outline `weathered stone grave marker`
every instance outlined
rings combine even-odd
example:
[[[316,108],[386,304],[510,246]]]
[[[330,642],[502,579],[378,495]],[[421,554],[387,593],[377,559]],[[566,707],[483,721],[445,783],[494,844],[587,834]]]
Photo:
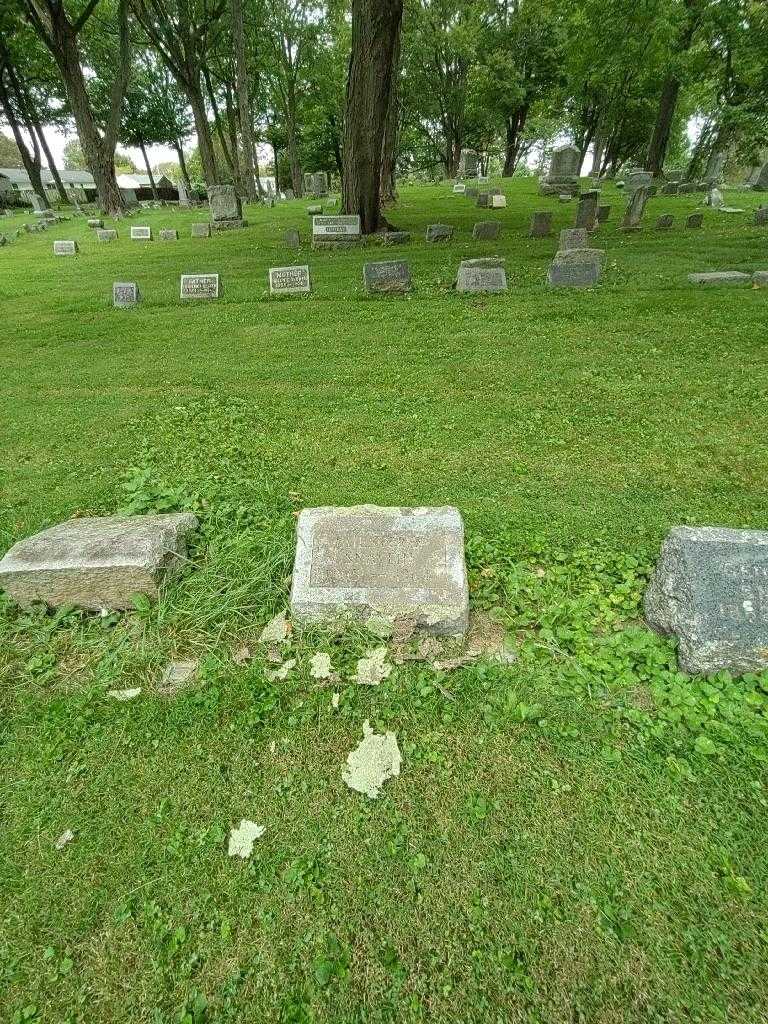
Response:
[[[478,265],[478,261],[462,261],[459,268],[456,281],[456,291],[460,293],[501,293],[507,291],[507,285],[506,274],[503,266],[484,266]]]
[[[559,238],[559,250],[564,251],[587,248],[588,236],[586,227],[569,228],[561,230]]]
[[[152,240],[152,230],[150,226],[130,226],[130,240]]]
[[[597,220],[597,211],[600,194],[599,190],[590,190],[581,194],[576,213],[575,228],[582,228],[588,231],[594,230]]]
[[[136,305],[139,301],[140,296],[138,287],[136,283],[122,282],[114,282],[112,291],[113,293],[113,306],[117,308],[127,308]]]
[[[611,212],[612,207],[609,205],[599,205],[597,211],[597,223],[605,223],[609,220]]]
[[[574,249],[563,251],[558,251],[548,271],[548,284],[554,288],[564,287],[585,288],[595,286],[600,280],[601,276],[603,251],[594,249]]]
[[[453,187],[453,194],[459,194],[464,195],[466,187],[463,182],[456,182]]]
[[[684,527],[672,529],[664,542],[658,564],[645,595],[644,607],[646,620],[654,630],[677,636],[679,643],[678,658],[681,669],[686,672],[707,674],[725,670],[736,672],[764,671],[768,666],[768,532],[714,527]]]
[[[658,230],[664,230],[669,229],[673,226],[674,218],[672,214],[665,214],[658,217],[655,224],[655,228]]]
[[[425,238],[426,242],[433,242],[448,241],[452,239],[454,231],[453,227],[445,224],[432,224],[427,227]]]
[[[768,224],[768,206],[764,207],[759,207],[755,212],[755,225],[760,226]]]
[[[94,229],[99,228],[103,228],[103,220],[99,218],[89,218],[87,221],[87,226]]]
[[[180,281],[180,299],[215,299],[219,297],[220,289],[220,283],[219,274],[182,274]]]
[[[528,235],[533,238],[540,238],[549,236],[551,232],[552,219],[552,215],[551,211],[537,211],[532,214]]]
[[[489,204],[489,192],[480,191],[478,194],[476,203],[477,207],[484,208],[488,208]]]
[[[324,248],[349,245],[355,245],[361,242],[361,221],[359,215],[339,215],[325,216],[315,215],[312,221],[312,243],[314,248]]]
[[[387,231],[382,234],[381,239],[382,245],[387,246],[406,244],[410,243],[411,239],[411,233],[404,231]]]
[[[284,232],[283,240],[286,246],[293,248],[298,248],[301,242],[299,230],[294,229],[289,229]]]
[[[73,240],[55,240],[53,244],[53,253],[57,256],[73,256],[77,254],[78,250],[77,243]]]
[[[178,240],[178,229],[164,228],[160,230],[159,236],[160,240],[165,241],[173,241]]]
[[[269,283],[270,295],[281,295],[308,294],[311,290],[310,272],[308,264],[299,266],[293,266],[269,268]]]
[[[498,240],[501,230],[501,223],[498,221],[484,221],[473,224],[473,240]]]
[[[101,242],[108,242],[117,240],[118,236],[118,233],[116,229],[100,229],[96,231],[97,239]]]
[[[648,198],[648,188],[640,184],[633,192],[627,205],[623,220],[620,226],[622,231],[636,231],[640,229],[640,225]]]
[[[686,227],[689,229],[700,229],[703,225],[703,213],[691,213],[686,220]]]
[[[12,547],[0,562],[0,589],[4,589],[14,601],[25,607],[39,601],[53,607],[71,605],[92,610],[132,608],[134,595],[141,594],[156,599],[163,579],[180,568],[186,557],[186,536],[199,526],[195,515],[181,514],[116,517],[86,517],[68,520],[21,541]]]
[[[377,261],[363,264],[363,280],[366,291],[370,293],[405,293],[411,290],[412,284],[410,270],[408,263],[404,261]]]
[[[345,616],[367,620],[386,621],[405,620],[436,634],[464,633],[468,625],[468,590],[464,554],[464,534],[461,516],[455,508],[390,508],[371,506],[303,509],[298,520],[296,554],[292,578],[291,611],[295,622],[333,621]]]
[[[580,187],[578,176],[579,164],[581,157],[579,150],[573,146],[569,144],[556,147],[553,151],[549,169],[546,176],[539,184],[540,193],[546,195],[578,195]]]
[[[191,226],[191,238],[207,238],[211,236],[211,227],[210,223],[193,223]]]
[[[739,285],[745,284],[751,280],[750,275],[742,272],[734,271],[718,271],[714,272],[693,273],[688,275],[689,282],[698,286]]]
[[[208,194],[211,222],[213,230],[218,231],[240,228],[246,226],[243,218],[241,201],[234,186],[225,184],[208,186]]]
[[[493,208],[497,209],[502,208],[506,208],[507,202],[506,197],[502,194],[495,193],[497,194],[490,194],[488,204],[489,208]]]

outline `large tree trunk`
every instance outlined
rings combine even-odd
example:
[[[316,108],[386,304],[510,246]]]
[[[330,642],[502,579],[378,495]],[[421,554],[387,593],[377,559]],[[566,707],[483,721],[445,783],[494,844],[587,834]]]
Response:
[[[144,142],[140,142],[139,147],[142,154],[148,176],[150,181],[150,185],[154,200],[159,202],[159,195]]]
[[[179,160],[179,164],[182,180],[188,194],[190,193],[192,188],[182,146],[180,141],[176,140],[173,144],[173,147],[177,154]]]
[[[205,82],[208,97],[214,117],[214,124],[223,155],[233,179],[236,180],[234,163],[232,158],[224,131],[222,122],[215,97],[210,76],[208,69],[204,65],[203,70],[203,78]]]
[[[525,105],[517,109],[514,114],[508,117],[506,123],[505,154],[505,161],[502,173],[502,177],[511,177],[514,173],[521,156],[521,144],[520,135],[527,119],[529,107]]]
[[[212,138],[201,87],[200,88],[199,75],[196,82],[184,81],[184,88],[192,110],[203,174],[206,185],[214,185],[219,183]]]
[[[35,130],[46,158],[47,163],[52,176],[59,196],[62,202],[69,204],[71,201],[67,193],[60,176],[53,156],[48,145],[42,126],[38,120],[35,124]]]
[[[346,95],[343,162],[343,211],[348,214],[360,214],[362,233],[369,234],[378,231],[381,221],[380,182],[382,144],[392,83],[393,66],[403,13],[403,0],[352,0],[352,41]]]
[[[246,194],[249,201],[256,201],[257,195],[254,167],[254,148],[251,127],[251,116],[244,30],[242,0],[230,0],[230,5],[234,54],[235,58],[235,86],[237,97],[242,145],[242,176]]]
[[[33,144],[33,153],[30,152],[21,133],[19,124],[4,81],[5,70],[0,67],[0,104],[5,118],[11,129],[24,166],[35,194],[39,197],[43,208],[48,209],[50,205],[42,182],[40,153],[35,134],[31,132],[30,137]]]
[[[399,32],[394,47],[391,84],[382,144],[381,171],[381,202],[385,204],[393,203],[397,197],[396,182],[396,165],[399,135],[400,109],[399,71],[400,59],[400,37]]]
[[[288,156],[291,175],[291,185],[296,198],[303,197],[303,176],[298,144],[298,136],[296,124],[296,115],[297,107],[295,93],[291,83],[285,107],[286,121],[286,129]]]
[[[592,165],[590,173],[590,177],[599,177],[601,169],[603,157],[603,153],[605,146],[605,139],[602,131],[599,127],[595,134],[593,142],[593,156]]]
[[[274,173],[275,181],[275,190],[279,195],[280,189],[280,183],[278,165],[279,154],[277,146],[274,138],[269,141],[273,152]]]
[[[645,162],[645,170],[649,171],[656,175],[661,175],[668,145],[680,87],[680,82],[675,75],[670,75],[664,81],[655,125],[650,142]]]

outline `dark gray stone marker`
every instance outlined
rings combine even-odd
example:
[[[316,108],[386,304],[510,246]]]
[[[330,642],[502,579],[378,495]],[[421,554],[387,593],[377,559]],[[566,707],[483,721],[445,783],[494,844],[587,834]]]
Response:
[[[501,230],[501,224],[497,221],[482,221],[473,225],[473,240],[495,240],[499,238]]]
[[[460,265],[456,282],[456,290],[460,293],[499,293],[507,291],[507,283],[505,271],[502,266],[482,266],[472,265],[469,260]]]
[[[680,186],[678,182],[668,182],[662,187],[661,194],[664,195],[678,195]]]
[[[760,207],[755,212],[755,225],[760,226],[768,224],[768,207]]]
[[[586,288],[591,287],[598,283],[601,276],[603,251],[591,249],[574,249],[558,252],[548,270],[548,284],[554,288],[563,287]]]
[[[159,236],[160,240],[165,241],[173,241],[178,240],[178,230],[176,229],[165,228],[160,230]]]
[[[585,227],[562,229],[559,238],[559,251],[582,249],[586,248],[588,239],[587,234],[587,230]]]
[[[411,233],[404,231],[387,231],[381,237],[382,245],[388,246],[406,244],[410,243],[411,239]]]
[[[405,293],[411,290],[412,285],[409,265],[404,261],[377,261],[363,264],[363,280],[366,290],[370,293]]]
[[[103,220],[98,218],[89,218],[87,221],[87,226],[90,228],[103,228]]]
[[[679,643],[678,658],[681,670],[691,673],[712,673],[724,670],[738,672],[761,671],[768,668],[768,532],[710,527],[677,527],[670,531],[663,544],[659,561],[645,595],[644,608],[647,622],[655,631],[676,636]]]
[[[582,193],[579,199],[575,222],[575,228],[583,228],[589,231],[593,230],[596,222],[597,214],[597,210],[600,194],[599,190],[592,190]]]
[[[118,236],[118,233],[116,229],[97,229],[97,239],[101,242],[108,242],[117,240]]]
[[[684,182],[679,185],[678,192],[679,195],[692,194],[697,191],[697,187],[695,183],[689,182]]]
[[[478,194],[476,205],[480,208],[487,208],[489,204],[489,193],[481,191]]]
[[[56,240],[53,244],[53,251],[54,255],[63,256],[72,256],[77,255],[78,249],[77,243],[73,240]]]
[[[547,237],[551,234],[552,216],[551,211],[537,211],[532,214],[529,230],[529,237],[536,238]]]
[[[612,207],[609,205],[599,205],[597,212],[597,219],[598,223],[605,223],[609,220],[611,212]]]
[[[635,231],[640,229],[640,225],[649,195],[649,191],[647,186],[641,185],[634,190],[631,196],[625,212],[624,217],[620,226],[623,231]]]
[[[136,305],[139,301],[140,296],[138,287],[136,283],[122,282],[113,282],[113,306],[116,308],[129,308]]]
[[[686,220],[686,227],[690,229],[700,229],[703,225],[703,213],[691,213]]]
[[[452,239],[454,231],[453,227],[445,224],[432,224],[427,227],[426,231],[425,240],[429,242],[448,241]]]
[[[285,232],[283,238],[284,242],[288,247],[297,248],[300,246],[301,240],[299,231],[295,229],[290,229]]]
[[[662,230],[670,229],[673,225],[674,217],[670,214],[665,214],[658,217],[655,224],[655,229]]]
[[[233,184],[211,185],[207,188],[208,194],[211,222],[214,230],[219,231],[244,227],[245,223],[243,217],[241,200]]]
[[[745,284],[751,280],[750,275],[742,272],[734,271],[721,271],[715,272],[692,273],[688,275],[688,279],[691,284],[702,286],[735,285]]]
[[[206,238],[211,236],[211,224],[207,223],[193,223],[191,227],[191,237],[196,238]]]

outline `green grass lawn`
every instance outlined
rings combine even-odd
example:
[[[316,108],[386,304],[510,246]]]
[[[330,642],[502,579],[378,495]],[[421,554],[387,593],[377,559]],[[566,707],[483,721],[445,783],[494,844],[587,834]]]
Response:
[[[611,220],[596,236],[607,254],[603,284],[589,292],[548,291],[544,277],[557,240],[525,237],[532,211],[553,208],[556,230],[571,225],[576,207],[537,196],[534,180],[505,182],[508,209],[486,212],[444,186],[407,188],[389,219],[414,235],[409,246],[328,253],[282,246],[285,228],[311,233],[303,201],[247,210],[249,228],[202,240],[187,236],[206,212],[145,211],[120,225],[118,242],[100,243],[80,219],[0,248],[0,551],[27,534],[75,514],[194,510],[203,523],[189,569],[156,606],[118,617],[19,611],[0,599],[0,1021],[178,1024],[263,1021],[589,1024],[765,1021],[768,1016],[768,787],[768,676],[689,678],[677,673],[673,645],[647,632],[639,619],[642,590],[666,530],[682,523],[768,528],[768,289],[693,289],[689,271],[768,269],[768,230],[752,225],[759,194],[727,192],[744,215],[706,211],[703,231],[683,227],[702,196],[652,198],[639,235],[617,230],[626,199],[610,186]],[[287,602],[296,512],[304,506],[361,503],[458,506],[465,518],[473,611],[502,625],[518,657],[513,665],[482,663],[440,674],[424,663],[401,666],[375,690],[352,684],[356,659],[376,642],[365,635],[294,634],[284,654],[298,662],[285,681],[270,680],[259,630]],[[346,789],[340,771],[366,720],[397,733],[404,766],[375,802]],[[487,297],[456,295],[451,286],[461,257],[505,255],[509,292]],[[361,286],[364,260],[407,258],[415,281],[410,297],[366,297]],[[306,299],[268,300],[267,268],[309,262],[314,292]],[[172,700],[154,692],[170,658],[202,658],[200,682]],[[181,303],[179,275],[220,272],[223,297],[213,303]],[[267,825],[248,862],[227,857],[226,836],[242,817]],[[309,674],[309,657],[327,650],[342,675],[339,708]],[[129,224],[179,227],[179,242],[130,242]],[[143,302],[133,311],[111,308],[112,281],[137,281]],[[503,222],[499,242],[473,242],[471,225],[484,218]],[[451,244],[427,245],[423,229],[436,220],[457,227]],[[77,239],[77,258],[52,257],[53,238]],[[105,691],[142,686],[138,699],[118,704]],[[652,229],[663,211],[676,214],[671,232]],[[53,842],[68,827],[76,838],[62,851]],[[255,655],[245,666],[234,655],[245,643]]]

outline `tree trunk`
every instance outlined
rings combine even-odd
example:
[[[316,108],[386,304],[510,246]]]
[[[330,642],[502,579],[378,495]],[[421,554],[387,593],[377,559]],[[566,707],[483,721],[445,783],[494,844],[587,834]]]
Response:
[[[249,201],[256,201],[257,195],[254,166],[254,148],[251,127],[251,116],[244,30],[242,0],[230,0],[230,5],[234,54],[235,58],[235,85],[239,115],[243,157],[242,166],[242,176],[246,195]]]
[[[192,110],[204,178],[206,185],[214,185],[219,183],[217,168],[211,133],[201,87],[200,88],[199,77],[196,83],[184,81],[184,88]]]
[[[279,155],[277,146],[274,139],[269,142],[273,152],[274,173],[275,181],[275,189],[276,193],[280,193],[280,184],[278,166],[278,159]]]
[[[57,191],[62,202],[69,204],[71,201],[67,193],[60,176],[53,156],[48,145],[42,126],[38,120],[35,125],[35,130],[46,158],[47,163],[54,181]]]
[[[507,118],[506,125],[505,152],[505,161],[502,176],[509,177],[513,175],[519,161],[521,153],[520,135],[527,119],[529,107],[526,105],[519,108]]]
[[[645,170],[649,171],[656,175],[661,174],[668,145],[680,87],[680,82],[675,76],[671,75],[665,79],[662,90],[656,122],[650,142],[645,162]]]
[[[343,209],[346,214],[360,214],[362,233],[369,234],[378,231],[381,221],[380,193],[382,144],[392,84],[393,68],[403,12],[403,0],[352,0],[352,41],[346,93],[343,164]]]
[[[601,169],[603,157],[603,153],[605,146],[605,139],[602,130],[598,128],[595,134],[593,142],[593,159],[590,174],[591,177],[599,177]]]
[[[34,192],[39,198],[45,210],[51,207],[41,178],[41,163],[39,149],[34,133],[30,135],[33,145],[33,153],[30,152],[21,133],[18,121],[7,91],[4,79],[4,70],[0,68],[0,103],[4,116],[10,127],[21,156],[23,164],[31,183]]]
[[[192,188],[184,155],[183,148],[180,141],[176,140],[173,144],[173,147],[177,154],[179,161],[180,170],[183,183],[188,194],[191,192]]]
[[[381,202],[386,204],[393,203],[397,197],[396,180],[396,163],[399,137],[400,105],[399,71],[400,63],[400,37],[398,33],[395,43],[392,66],[392,76],[382,146],[381,169]]]
[[[206,87],[208,97],[214,117],[214,125],[225,161],[234,180],[235,176],[234,164],[232,159],[224,132],[209,73],[207,67],[203,67],[203,77]]]
[[[147,173],[150,181],[150,185],[154,200],[159,201],[159,195],[144,142],[140,142],[139,147],[143,157]]]
[[[296,102],[295,93],[291,85],[287,99],[286,108],[286,125],[287,145],[292,187],[296,198],[303,197],[303,180],[301,163],[298,145],[298,139],[296,127]]]
[[[234,179],[239,195],[247,195],[242,173],[242,167],[240,159],[240,148],[238,142],[239,119],[233,101],[231,86],[226,82],[225,87],[225,96],[226,114],[231,156],[232,158]]]

